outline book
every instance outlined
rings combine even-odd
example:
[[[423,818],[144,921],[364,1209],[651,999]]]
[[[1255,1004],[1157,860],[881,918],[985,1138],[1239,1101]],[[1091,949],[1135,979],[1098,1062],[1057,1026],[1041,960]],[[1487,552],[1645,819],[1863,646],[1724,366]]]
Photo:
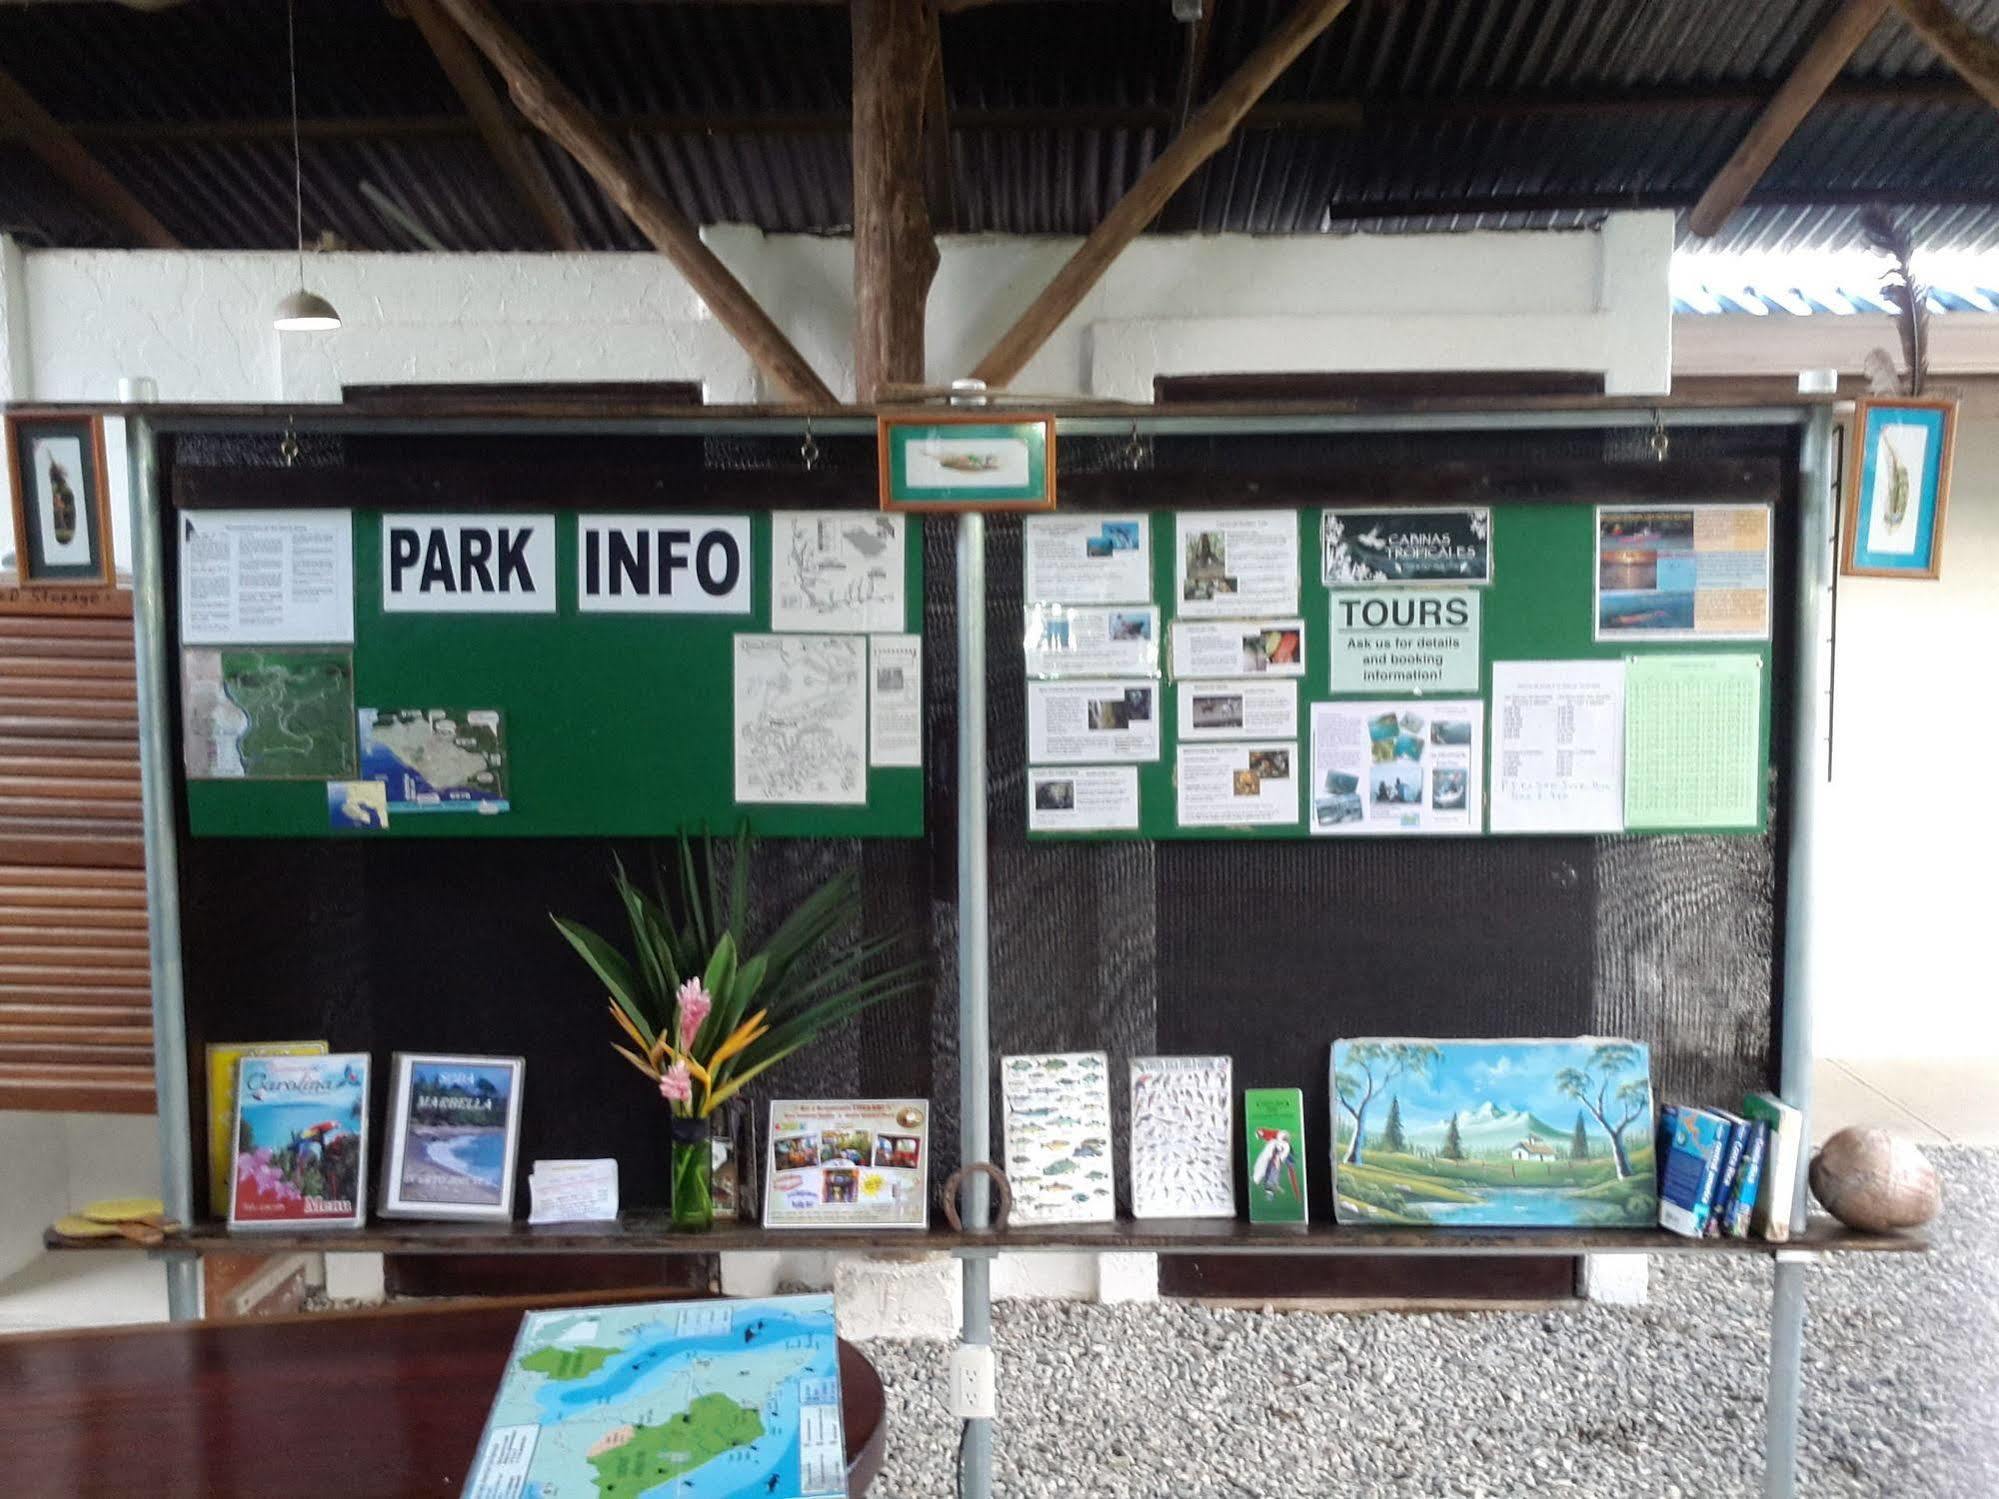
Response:
[[[822,1294],[738,1300],[679,1300],[525,1312],[461,1493],[463,1499],[517,1499],[521,1495],[666,1495],[679,1499],[842,1499],[848,1493],[834,1297]]]
[[[231,1189],[232,1167],[235,1155],[234,1133],[238,1063],[244,1056],[297,1055],[325,1055],[330,1048],[324,1040],[308,1041],[245,1043],[210,1043],[205,1049],[208,1118],[209,1215],[216,1218],[226,1214]]]
[[[1030,1224],[1112,1221],[1115,1212],[1107,1056],[1099,1052],[1002,1056],[1001,1069],[1005,1170],[1014,1195],[1012,1221]]]
[[[1660,1226],[1682,1236],[1698,1238],[1704,1234],[1727,1141],[1728,1121],[1715,1113],[1686,1106],[1669,1106],[1661,1134],[1666,1146],[1661,1171],[1658,1217]]]
[[[1248,1173],[1249,1218],[1254,1223],[1306,1223],[1309,1218],[1307,1186],[1303,1171],[1305,1148],[1302,1091],[1295,1088],[1246,1089],[1244,1093],[1244,1150]]]
[[[231,1183],[229,1226],[233,1229],[361,1226],[365,1221],[368,1057],[364,1052],[332,1055],[244,1057],[239,1065],[235,1135],[236,1157]]]
[[[1134,1218],[1234,1218],[1237,1212],[1234,1183],[1232,1062],[1225,1056],[1137,1057],[1130,1060],[1131,1106],[1129,1148],[1132,1214]]]
[[[766,1227],[902,1227],[920,1229],[928,1226],[928,1101],[921,1099],[885,1100],[774,1100],[770,1106],[765,1178],[767,1184],[763,1220]]]
[[[1751,1218],[1751,1231],[1770,1242],[1787,1242],[1790,1238],[1803,1142],[1803,1114],[1769,1092],[1754,1092],[1743,1097],[1742,1112],[1746,1117],[1765,1123],[1771,1131],[1762,1172],[1764,1184]]]
[[[1726,1202],[1733,1190],[1749,1136],[1749,1127],[1746,1120],[1726,1110],[1713,1109],[1708,1111],[1722,1117],[1728,1124],[1728,1136],[1724,1147],[1709,1213],[1703,1227],[1703,1237],[1720,1238]]]
[[[1749,1235],[1751,1219],[1759,1194],[1770,1131],[1767,1124],[1760,1120],[1747,1123],[1749,1140],[1724,1212],[1724,1234],[1729,1238],[1746,1239]]]
[[[396,1053],[393,1062],[380,1211],[384,1216],[505,1221],[513,1216],[524,1059],[513,1057]]]

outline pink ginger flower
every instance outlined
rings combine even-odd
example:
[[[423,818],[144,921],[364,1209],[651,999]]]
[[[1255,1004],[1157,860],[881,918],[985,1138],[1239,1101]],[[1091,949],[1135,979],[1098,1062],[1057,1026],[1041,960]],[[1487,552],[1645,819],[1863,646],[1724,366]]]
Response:
[[[692,1103],[692,1084],[690,1075],[684,1063],[677,1062],[660,1076],[660,1090],[662,1097],[670,1103],[679,1104]]]
[[[679,1044],[682,1051],[687,1049],[712,1009],[712,1000],[701,978],[696,977],[682,984],[676,992]]]

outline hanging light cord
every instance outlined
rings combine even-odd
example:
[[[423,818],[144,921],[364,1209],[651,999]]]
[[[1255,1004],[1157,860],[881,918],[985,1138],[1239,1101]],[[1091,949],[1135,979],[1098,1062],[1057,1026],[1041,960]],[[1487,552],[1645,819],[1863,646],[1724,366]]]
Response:
[[[299,285],[304,288],[303,251],[302,174],[295,35],[295,0],[287,0],[287,34],[291,113],[292,141],[294,150],[295,206],[295,224]]]

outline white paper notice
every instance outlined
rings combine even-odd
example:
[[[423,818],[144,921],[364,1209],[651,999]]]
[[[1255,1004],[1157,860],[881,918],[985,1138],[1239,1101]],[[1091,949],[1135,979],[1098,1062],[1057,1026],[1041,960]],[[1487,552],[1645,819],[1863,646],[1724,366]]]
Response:
[[[870,764],[882,767],[920,767],[922,763],[921,637],[916,635],[878,635],[869,638],[869,724]]]
[[[1183,826],[1243,826],[1294,825],[1298,822],[1302,771],[1295,740],[1279,743],[1186,745],[1179,748],[1176,778],[1178,822]]]
[[[1170,629],[1170,664],[1175,678],[1213,678],[1257,675],[1302,676],[1305,671],[1303,620],[1298,618],[1176,621]]]
[[[1299,511],[1185,511],[1176,516],[1175,555],[1176,614],[1185,617],[1219,617],[1292,614],[1296,611],[1299,585]]]
[[[1063,681],[1032,681],[1027,684],[1028,759],[1031,764],[1083,764],[1110,761],[1157,761],[1160,751],[1158,683],[1135,684],[1119,680]]]
[[[1255,680],[1184,682],[1176,685],[1177,730],[1180,740],[1200,740],[1297,738],[1298,732],[1297,706],[1298,684],[1291,680]]]
[[[1375,701],[1313,703],[1311,713],[1312,748],[1311,831],[1319,835],[1372,835],[1478,833],[1483,828],[1481,759],[1483,704],[1477,701]]]
[[[353,553],[350,512],[342,510],[181,511],[179,521],[182,644],[351,644],[354,639]]]
[[[619,1184],[616,1160],[609,1158],[574,1160],[538,1160],[532,1166],[529,1179],[531,1223],[595,1221],[616,1221],[619,1209]]]
[[[1077,608],[1062,605],[1030,604],[1025,609],[1024,646],[1028,675],[1040,677],[1129,675],[1151,677],[1158,673],[1160,619],[1156,606],[1136,606],[1115,609]]]
[[[1134,831],[1139,827],[1137,770],[1133,766],[1032,768],[1030,772],[1028,828],[1032,832]]]
[[[1494,662],[1493,671],[1494,738],[1491,830],[1496,833],[1616,833],[1624,830],[1624,665],[1622,661]]]
[[[865,636],[737,635],[734,641],[734,798],[741,803],[865,804],[867,797],[867,709]]]
[[[863,631],[900,632],[905,629],[905,517],[861,512],[777,512],[772,513],[772,629],[776,631]]]
[[[1149,518],[1142,513],[1027,517],[1024,521],[1024,596],[1028,601],[1078,603],[1146,603],[1152,599]]]

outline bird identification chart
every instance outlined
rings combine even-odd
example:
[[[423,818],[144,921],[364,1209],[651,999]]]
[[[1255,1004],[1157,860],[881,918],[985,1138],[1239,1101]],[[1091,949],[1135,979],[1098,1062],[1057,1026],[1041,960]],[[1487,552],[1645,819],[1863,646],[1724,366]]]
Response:
[[[1130,1063],[1131,1111],[1130,1141],[1132,1208],[1134,1218],[1235,1217],[1233,1138],[1232,1060],[1225,1056],[1190,1057],[1134,1057]]]

